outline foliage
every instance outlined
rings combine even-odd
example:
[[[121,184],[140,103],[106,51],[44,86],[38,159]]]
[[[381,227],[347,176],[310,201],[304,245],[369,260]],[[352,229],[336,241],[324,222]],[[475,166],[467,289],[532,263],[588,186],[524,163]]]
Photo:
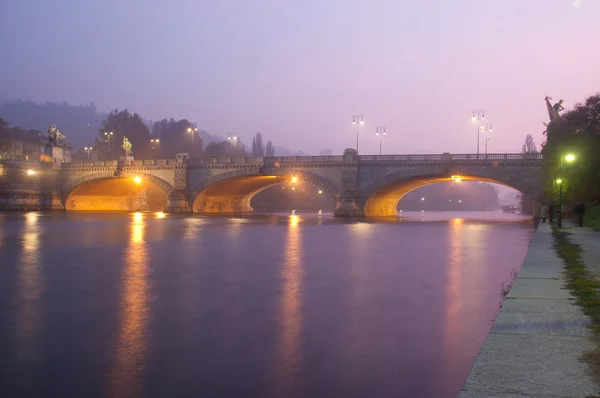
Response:
[[[592,273],[586,266],[581,257],[581,250],[579,246],[570,242],[568,238],[568,234],[554,227],[553,232],[555,242],[554,246],[557,253],[563,260],[565,264],[565,272],[567,287],[575,298],[577,303],[581,308],[584,314],[590,318],[592,322],[590,329],[594,331],[596,345],[595,349],[585,354],[583,359],[587,362],[597,380],[600,380],[600,284],[594,277]]]
[[[98,133],[101,140],[99,147],[94,148],[104,154],[109,159],[118,159],[119,156],[123,156],[124,152],[121,146],[124,137],[128,138],[132,145],[133,151],[133,156],[142,159],[151,157],[150,140],[150,132],[147,126],[143,120],[137,113],[131,114],[127,109],[119,111],[115,108],[106,118],[102,123],[102,127]]]
[[[152,137],[159,138],[158,152],[164,156],[173,158],[178,153],[188,153],[191,158],[198,158],[202,156],[203,148],[203,141],[200,134],[195,125],[185,119],[177,121],[172,118],[168,120],[166,118],[152,124]],[[187,130],[192,128],[191,132]]]
[[[270,157],[276,156],[275,155],[275,150],[271,140],[269,140],[266,145],[265,154],[265,156]]]
[[[60,127],[61,132],[67,136],[67,142],[77,146],[81,146],[90,145],[94,134],[101,125],[102,121],[106,115],[98,112],[94,104],[78,106],[69,104],[65,102],[60,104],[49,102],[40,105],[30,101],[17,100],[0,104],[0,117],[10,121],[12,125],[19,126],[24,129],[29,130],[47,131],[49,125],[54,124]]]
[[[531,134],[527,134],[525,141],[525,142],[522,147],[522,153],[536,153],[538,152],[537,147]]]
[[[533,204],[532,200],[522,193],[519,193],[518,197],[519,201],[519,209],[522,214],[533,214]],[[538,153],[537,147],[531,134],[528,134],[525,139],[525,141],[522,147],[522,153]]]
[[[600,205],[598,205],[586,210],[586,211],[584,215],[584,225],[597,231],[600,231]]]
[[[485,182],[465,181],[459,183],[453,182],[442,182],[426,185],[416,189],[403,196],[398,204],[398,209],[406,211],[415,210],[422,210],[445,211],[455,210],[476,211],[483,211],[500,209],[500,202],[497,191],[493,185]]]
[[[248,153],[246,152],[245,147],[238,139],[235,145],[232,145],[230,141],[224,141],[217,143],[210,143],[205,149],[204,154],[204,158],[220,158],[225,157],[242,158],[248,156]]]
[[[252,144],[252,156],[255,157],[264,157],[265,155],[265,146],[263,142],[263,138],[261,133],[259,132],[258,131],[253,139]]]
[[[552,195],[556,189],[556,181],[559,177],[563,183],[563,199],[565,203],[580,201],[597,204],[600,200],[600,138],[600,93],[586,99],[585,103],[576,105],[574,109],[562,115],[560,119],[549,124],[547,131],[547,139],[542,151],[544,156],[543,175],[544,190],[547,194]],[[571,163],[566,162],[564,157],[568,154],[573,154],[576,160]]]

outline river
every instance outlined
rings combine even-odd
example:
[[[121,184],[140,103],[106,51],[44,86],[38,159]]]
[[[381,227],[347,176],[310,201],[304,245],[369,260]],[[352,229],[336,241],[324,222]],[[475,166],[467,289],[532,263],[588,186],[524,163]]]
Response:
[[[279,214],[242,217],[211,217],[168,215],[160,213],[109,214],[33,213],[0,213],[0,397],[456,397],[498,312],[502,285],[510,280],[512,270],[520,267],[534,229],[531,223],[518,217],[499,213],[404,213],[406,220],[368,221],[341,220],[318,214]]]

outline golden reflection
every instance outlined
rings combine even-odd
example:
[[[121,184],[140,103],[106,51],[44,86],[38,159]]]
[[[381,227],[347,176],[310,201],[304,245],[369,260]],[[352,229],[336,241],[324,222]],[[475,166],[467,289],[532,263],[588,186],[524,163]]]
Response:
[[[120,310],[120,323],[115,360],[112,369],[112,396],[136,396],[140,394],[138,379],[143,370],[146,359],[147,339],[147,327],[149,312],[148,303],[149,297],[148,274],[148,255],[145,235],[146,221],[141,213],[135,213],[130,228],[130,238],[124,261],[123,290],[121,297]]]
[[[464,219],[460,218],[455,218],[450,220],[449,251],[447,265],[447,277],[445,283],[446,296],[443,302],[445,303],[443,331],[446,356],[448,361],[461,357],[459,352],[462,326],[461,311],[464,304],[463,278],[463,272],[462,267],[465,261],[464,248],[464,236],[465,230]]]
[[[278,373],[277,396],[292,396],[296,386],[291,385],[288,375],[299,366],[301,359],[301,352],[300,347],[303,324],[302,309],[302,289],[304,273],[302,263],[301,231],[299,227],[300,217],[292,215],[289,223],[287,239],[285,246],[285,261],[282,272],[283,286],[283,291],[281,296],[280,313],[279,321],[280,325],[280,333],[277,357],[277,368]]]
[[[299,223],[301,220],[299,216],[297,215],[291,215],[289,218],[289,225],[292,227],[297,227]]]
[[[156,218],[161,219],[166,217],[165,213],[163,212],[156,212],[155,214]]]
[[[17,356],[17,364],[25,369],[32,369],[32,363],[36,360],[38,348],[37,333],[40,327],[41,317],[40,302],[43,289],[43,282],[41,268],[41,258],[40,254],[41,244],[41,233],[42,227],[39,222],[40,213],[26,213],[25,218],[25,223],[22,235],[21,246],[21,257],[18,267],[17,294],[19,298],[18,303],[15,336]]]

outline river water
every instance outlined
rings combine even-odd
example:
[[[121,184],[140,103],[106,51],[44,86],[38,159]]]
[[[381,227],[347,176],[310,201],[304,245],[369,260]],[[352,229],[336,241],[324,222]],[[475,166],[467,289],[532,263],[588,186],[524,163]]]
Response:
[[[241,217],[210,217],[165,215],[161,213],[110,214],[37,213],[0,213],[0,397],[456,397],[483,343],[500,305],[502,282],[509,282],[511,270],[520,268],[534,229],[530,222],[500,213],[403,213],[409,219],[373,222],[341,220],[315,214],[282,214]]]

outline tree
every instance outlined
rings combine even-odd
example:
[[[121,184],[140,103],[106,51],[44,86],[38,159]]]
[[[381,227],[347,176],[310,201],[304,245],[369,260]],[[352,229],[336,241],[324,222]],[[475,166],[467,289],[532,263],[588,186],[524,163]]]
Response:
[[[538,151],[535,143],[533,138],[531,134],[528,134],[526,137],[525,142],[522,147],[522,153],[537,153]]]
[[[155,122],[152,127],[152,136],[160,138],[160,147],[162,152],[168,157],[173,157],[178,153],[188,153],[191,158],[198,158],[202,156],[203,150],[203,141],[195,124],[191,123],[186,119],[182,119],[176,122],[172,117],[169,121],[166,118],[158,122]]]
[[[252,146],[252,156],[255,157],[264,157],[265,153],[265,146],[264,146],[262,134],[258,132],[253,139]]]
[[[275,149],[270,139],[267,143],[265,151],[265,155],[268,157],[272,157],[275,156]]]
[[[102,123],[102,127],[98,134],[103,141],[100,150],[105,152],[108,159],[118,159],[118,157],[124,155],[121,145],[123,141],[123,137],[127,137],[132,144],[133,152],[133,156],[139,159],[146,159],[152,156],[150,146],[150,132],[143,120],[137,113],[131,114],[127,109],[120,111],[115,108],[106,118]]]
[[[518,196],[519,204],[519,209],[522,214],[532,214],[533,208],[533,202],[527,196],[520,192]],[[522,153],[538,153],[537,148],[533,138],[531,134],[527,134],[525,141],[522,147]]]
[[[547,135],[547,140],[543,147],[544,162],[542,168],[544,188],[548,196],[553,196],[556,191],[556,186],[555,182],[557,178],[563,179],[562,189],[563,203],[571,203],[578,201],[593,203],[600,201],[600,152],[600,93],[586,99],[583,104],[578,104],[571,110],[562,114],[560,118],[548,124]],[[566,154],[575,154],[575,160],[571,163],[565,163]]]
[[[244,145],[240,143],[238,138],[236,145],[232,145],[230,141],[225,141],[217,143],[211,143],[206,146],[204,153],[204,158],[220,158],[224,157],[235,158],[242,158],[247,156]]]

